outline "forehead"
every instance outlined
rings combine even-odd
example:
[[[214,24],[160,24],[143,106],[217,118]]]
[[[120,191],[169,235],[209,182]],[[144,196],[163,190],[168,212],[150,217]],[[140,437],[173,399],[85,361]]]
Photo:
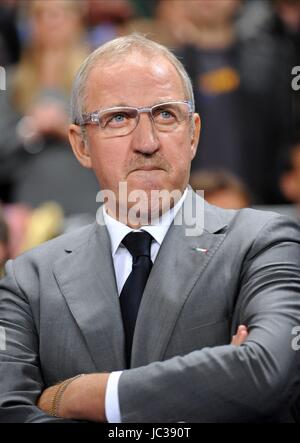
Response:
[[[141,54],[133,53],[114,63],[96,64],[89,73],[86,86],[86,108],[88,112],[100,108],[118,105],[145,106],[151,105],[162,101],[175,100],[182,100],[186,99],[182,80],[174,66],[166,59],[162,57],[151,57]]]

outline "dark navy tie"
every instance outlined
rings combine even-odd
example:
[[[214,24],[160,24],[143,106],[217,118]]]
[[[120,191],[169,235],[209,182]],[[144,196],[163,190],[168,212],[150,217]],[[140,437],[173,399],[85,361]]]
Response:
[[[123,239],[122,244],[125,246],[132,256],[133,260],[132,265],[132,270],[124,285],[120,295],[120,302],[126,341],[126,351],[127,367],[130,367],[131,351],[132,344],[136,320],[143,292],[152,267],[151,254],[151,248],[152,236],[148,233],[144,231],[139,232],[131,232]]]

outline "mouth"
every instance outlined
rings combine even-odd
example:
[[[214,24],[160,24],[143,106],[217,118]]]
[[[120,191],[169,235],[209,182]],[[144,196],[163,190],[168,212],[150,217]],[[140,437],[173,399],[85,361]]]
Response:
[[[162,168],[153,166],[144,166],[137,168],[130,172],[143,171],[153,171],[162,170]]]

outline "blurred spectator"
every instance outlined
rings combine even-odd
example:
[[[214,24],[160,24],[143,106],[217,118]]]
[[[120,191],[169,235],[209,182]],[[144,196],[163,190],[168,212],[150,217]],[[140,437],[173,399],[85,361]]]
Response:
[[[273,0],[275,13],[274,14],[273,20],[271,20],[271,34],[279,41],[283,42],[290,47],[291,56],[290,57],[290,73],[294,65],[295,66],[300,66],[300,0]],[[293,111],[294,115],[293,126],[293,137],[300,137],[300,95],[296,93],[292,95],[293,103]]]
[[[5,263],[9,257],[8,250],[8,244],[9,238],[8,231],[8,227],[5,221],[1,206],[0,207],[0,279],[3,275],[3,272]]]
[[[129,0],[130,2],[133,6],[137,16],[144,17],[150,17],[148,18],[155,16],[155,12],[156,6],[159,1],[160,0],[151,0],[153,1],[145,0]]]
[[[272,32],[289,40],[292,44],[296,50],[296,58],[299,62],[300,52],[300,0],[273,0],[275,14],[274,15]]]
[[[230,44],[233,37],[233,32],[231,21],[232,16],[236,11],[240,4],[240,0],[191,0],[188,4],[183,0],[160,0],[157,6],[156,15],[159,19],[163,21],[172,34],[177,45],[198,45],[210,48],[216,47],[218,49],[223,45],[228,47],[228,36],[230,36]]]
[[[192,0],[185,10],[183,24],[178,24],[182,41],[187,43],[178,53],[182,58],[194,84],[196,108],[202,119],[202,132],[197,155],[192,164],[193,171],[204,168],[223,168],[242,178],[252,192],[256,202],[272,204],[280,202],[281,197],[278,186],[278,160],[280,151],[291,135],[292,115],[290,96],[290,86],[291,78],[288,61],[289,49],[284,44],[280,45],[268,35],[244,40],[239,35],[235,26],[237,16],[242,13],[243,2],[239,0]],[[170,9],[173,2],[164,1],[165,7]],[[185,2],[177,0],[184,7]]]
[[[96,203],[97,184],[92,172],[82,169],[72,154],[67,137],[69,96],[73,76],[77,68],[88,53],[88,48],[84,42],[82,22],[84,10],[82,1],[73,0],[63,0],[41,1],[36,0],[26,2],[30,32],[30,40],[22,55],[19,65],[8,74],[8,90],[0,95],[0,106],[1,110],[0,123],[1,138],[0,143],[0,192],[9,182],[12,188],[10,195],[6,196],[8,201],[23,202],[35,208],[47,200],[56,201],[62,206],[66,214],[85,212],[95,213]]]
[[[20,53],[20,44],[17,31],[16,24],[16,12],[17,0],[0,0],[0,66],[6,67],[13,63],[15,63],[18,61]]]
[[[32,248],[63,233],[64,223],[63,212],[60,206],[54,202],[46,202],[34,210],[22,204],[15,204],[5,205],[3,208],[3,214],[10,233],[7,245],[7,249],[9,252],[9,257],[14,258],[27,250]]]
[[[263,30],[266,29],[266,22],[268,22],[273,12],[271,0],[244,0],[243,13],[238,16],[236,25],[237,25],[239,35],[244,38],[250,38],[254,37]]]
[[[299,66],[300,58],[300,0],[271,0],[267,1],[255,0],[247,1],[247,12],[239,21],[238,25],[239,29],[239,33],[245,37],[252,38],[257,38],[262,35],[271,37],[279,47],[285,46],[287,55],[286,60],[290,74],[293,66]],[[293,94],[291,97],[293,116],[292,138],[300,137],[300,94]]]
[[[20,204],[9,204],[3,206],[3,211],[6,222],[9,228],[9,256],[14,259],[22,250],[22,245],[25,239],[27,226],[30,219],[32,213],[32,209],[26,205]]]
[[[112,1],[86,0],[86,21],[88,29],[89,41],[92,50],[119,35],[120,31],[120,25],[124,24],[127,20],[133,16],[136,11],[129,0],[114,0]]]
[[[146,0],[141,2],[138,0],[130,0],[134,3],[136,12],[141,12],[146,9],[145,14],[137,15],[120,27],[120,35],[126,35],[135,32],[146,35],[153,40],[167,46],[173,50],[180,47],[189,40],[189,35],[192,31],[194,27],[189,17],[187,5],[190,6],[191,2],[196,0],[189,0],[187,4],[184,0],[154,0],[150,2]]]
[[[300,143],[297,143],[290,148],[287,153],[282,175],[280,180],[280,184],[281,188],[283,194],[289,202],[296,204],[298,208],[299,218],[300,221]]]
[[[86,0],[87,4],[87,17],[89,25],[96,25],[103,22],[115,22],[119,23],[125,21],[131,17],[134,13],[134,9],[131,4],[129,0],[100,1],[98,0]]]
[[[62,233],[63,225],[63,212],[60,206],[53,202],[46,202],[31,212],[31,216],[28,218],[26,226],[25,234],[18,253],[21,253],[39,245],[40,244],[53,238]]]
[[[223,170],[202,170],[192,174],[190,180],[190,184],[195,191],[204,191],[204,196],[205,200],[214,205],[227,209],[239,209],[251,206],[251,199],[250,194],[245,185],[239,179],[228,172]]]

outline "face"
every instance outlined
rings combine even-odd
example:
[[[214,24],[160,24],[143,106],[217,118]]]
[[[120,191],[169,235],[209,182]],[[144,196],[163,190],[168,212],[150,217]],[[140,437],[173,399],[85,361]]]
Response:
[[[32,2],[32,14],[31,19],[32,39],[42,47],[60,47],[63,45],[68,45],[74,42],[74,37],[78,32],[80,28],[81,17],[80,13],[80,9],[73,6],[73,2],[69,0],[35,1]]]
[[[191,130],[191,121],[184,122],[175,130],[171,132],[160,132],[156,130],[147,114],[142,112],[138,125],[132,133],[121,137],[105,138],[99,127],[90,125],[86,127],[87,135],[87,143],[83,142],[79,127],[71,124],[70,131],[70,140],[75,154],[83,166],[92,168],[97,176],[101,189],[112,190],[118,198],[119,182],[126,182],[128,193],[135,190],[145,191],[149,198],[151,190],[183,191],[188,184],[191,162],[196,152],[200,128],[200,120],[197,114],[193,114],[194,130]],[[162,58],[150,58],[137,52],[118,63],[104,67],[95,66],[89,74],[87,90],[86,107],[87,112],[123,105],[138,107],[148,107],[162,102],[180,100],[186,100],[182,82],[177,72],[170,62]]]

